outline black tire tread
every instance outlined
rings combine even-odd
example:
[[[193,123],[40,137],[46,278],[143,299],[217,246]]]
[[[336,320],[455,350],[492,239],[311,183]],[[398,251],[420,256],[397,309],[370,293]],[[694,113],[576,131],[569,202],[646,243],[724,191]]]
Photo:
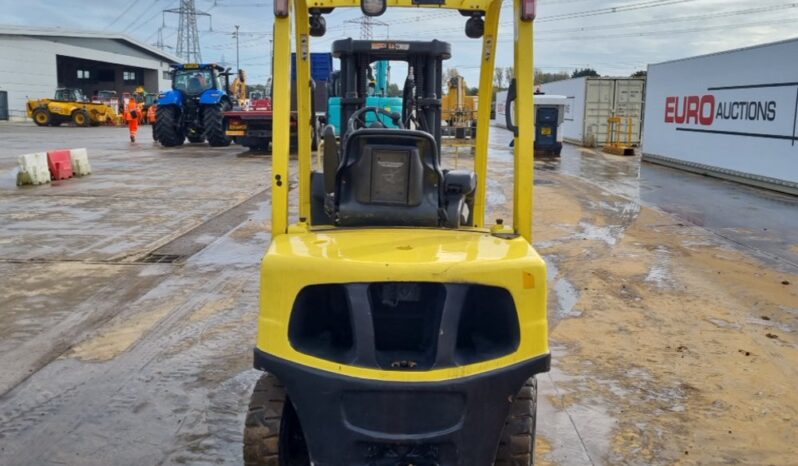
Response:
[[[208,105],[203,108],[203,124],[205,132],[205,137],[211,147],[222,147],[229,146],[232,141],[225,133],[223,108],[221,103],[216,105]]]
[[[164,147],[172,147],[182,145],[185,139],[182,129],[178,127],[177,117],[176,113],[177,109],[171,106],[159,106],[157,110],[157,114],[155,130],[155,137]]]
[[[74,124],[79,127],[89,127],[91,124],[91,119],[90,115],[87,110],[79,109],[73,112],[71,117]],[[84,116],[84,124],[78,124],[76,120],[76,115],[80,114]]]
[[[527,380],[513,401],[502,434],[494,464],[496,466],[531,466],[534,462],[534,451],[536,420],[537,383],[534,377]]]
[[[270,374],[264,373],[256,384],[251,398],[245,422],[243,449],[245,466],[279,466],[279,451],[280,433],[283,410],[287,397],[284,387],[277,378]]]

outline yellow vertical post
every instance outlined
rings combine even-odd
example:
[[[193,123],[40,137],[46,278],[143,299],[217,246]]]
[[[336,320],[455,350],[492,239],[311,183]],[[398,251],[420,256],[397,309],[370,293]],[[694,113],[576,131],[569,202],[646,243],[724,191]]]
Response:
[[[627,146],[631,147],[632,145],[632,136],[633,122],[631,117],[629,117],[627,121]]]
[[[475,171],[477,175],[477,191],[474,203],[474,223],[476,227],[485,227],[486,198],[488,173],[487,168],[491,106],[493,91],[493,78],[498,28],[502,0],[494,0],[490,5],[486,13],[481,62],[481,71],[479,85],[481,98],[477,113],[477,121],[475,151]]]
[[[275,17],[274,30],[272,95],[273,99],[272,202],[272,237],[287,233],[288,219],[290,129],[291,85],[291,26],[290,14],[286,17]]]
[[[534,96],[534,78],[533,21],[529,20],[521,20],[522,0],[514,0],[514,22],[515,26],[514,69],[516,84],[515,114],[518,131],[514,146],[514,206],[513,225],[516,232],[532,243],[532,218],[534,205],[533,198],[534,170],[534,139],[535,135]]]
[[[296,77],[297,99],[298,163],[299,217],[309,219],[310,215],[310,188],[312,127],[311,89],[309,29],[309,14],[306,0],[295,0],[296,34]]]

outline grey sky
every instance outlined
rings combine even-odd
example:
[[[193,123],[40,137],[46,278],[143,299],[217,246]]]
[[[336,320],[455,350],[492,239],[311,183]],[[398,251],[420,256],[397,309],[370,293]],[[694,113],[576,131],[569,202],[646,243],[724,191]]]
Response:
[[[798,22],[798,3],[770,0],[540,0],[536,30],[536,65],[546,71],[570,71],[577,67],[591,66],[604,75],[627,75],[652,63],[796,37],[795,27]],[[0,23],[25,26],[124,32],[149,43],[155,43],[161,26],[165,45],[174,47],[177,33],[177,16],[167,14],[163,23],[161,10],[178,6],[179,0],[0,0]],[[242,34],[240,46],[241,67],[248,71],[251,83],[265,82],[269,72],[269,53],[272,22],[272,0],[197,0],[197,8],[212,14],[213,30],[206,17],[199,20],[203,60],[207,62],[225,62],[232,67],[235,63],[235,42],[231,35],[235,24],[240,25]],[[467,39],[462,31],[465,19],[455,12],[404,10],[388,12],[378,20],[390,24],[390,28],[374,26],[374,38],[383,38],[389,33],[392,38],[426,40],[435,38],[453,43],[453,57],[447,64],[458,68],[472,86],[477,86],[480,41]],[[359,26],[344,21],[360,17],[359,9],[337,10],[327,17],[328,32],[326,37],[312,41],[313,51],[328,51],[332,40],[344,37],[359,37]],[[499,66],[512,65],[512,26],[505,26],[502,31],[497,58]],[[502,23],[511,21],[511,2],[504,3]],[[403,69],[395,68],[393,82],[402,82]]]

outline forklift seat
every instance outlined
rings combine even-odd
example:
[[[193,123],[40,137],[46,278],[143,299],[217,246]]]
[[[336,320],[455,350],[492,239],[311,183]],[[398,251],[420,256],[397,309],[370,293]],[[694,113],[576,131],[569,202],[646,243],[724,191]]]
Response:
[[[437,227],[447,222],[443,195],[444,175],[438,163],[438,152],[435,140],[430,134],[422,131],[380,128],[362,128],[346,135],[343,142],[342,159],[336,173],[336,185],[337,225],[342,226],[398,226]]]

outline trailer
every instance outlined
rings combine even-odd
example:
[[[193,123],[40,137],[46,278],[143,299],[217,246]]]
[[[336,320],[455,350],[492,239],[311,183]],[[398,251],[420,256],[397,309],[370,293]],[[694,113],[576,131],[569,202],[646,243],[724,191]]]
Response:
[[[798,39],[784,41],[651,65],[648,69],[646,120],[642,151],[644,160],[798,195],[798,124],[798,62],[794,59],[798,54]]]
[[[258,99],[251,99],[248,105],[236,107],[229,111],[225,112],[225,122],[226,134],[237,144],[259,151],[268,151],[272,141],[272,100],[269,96]],[[328,83],[333,72],[332,53],[311,53],[311,75],[314,85],[312,98],[317,131],[320,127],[321,121],[327,112],[328,90]],[[291,98],[291,107],[293,116],[296,111],[296,94],[294,89]],[[292,117],[291,125],[292,131],[292,141],[296,136],[296,117]],[[296,81],[295,56],[292,56],[292,81]],[[316,130],[313,140],[313,146],[317,145]]]
[[[583,77],[544,84],[540,87],[545,94],[565,95],[568,99],[563,126],[563,135],[566,142],[588,147],[597,147],[605,144],[609,141],[610,130],[608,121],[614,116],[632,120],[632,133],[631,144],[640,145],[646,79],[638,78]]]

